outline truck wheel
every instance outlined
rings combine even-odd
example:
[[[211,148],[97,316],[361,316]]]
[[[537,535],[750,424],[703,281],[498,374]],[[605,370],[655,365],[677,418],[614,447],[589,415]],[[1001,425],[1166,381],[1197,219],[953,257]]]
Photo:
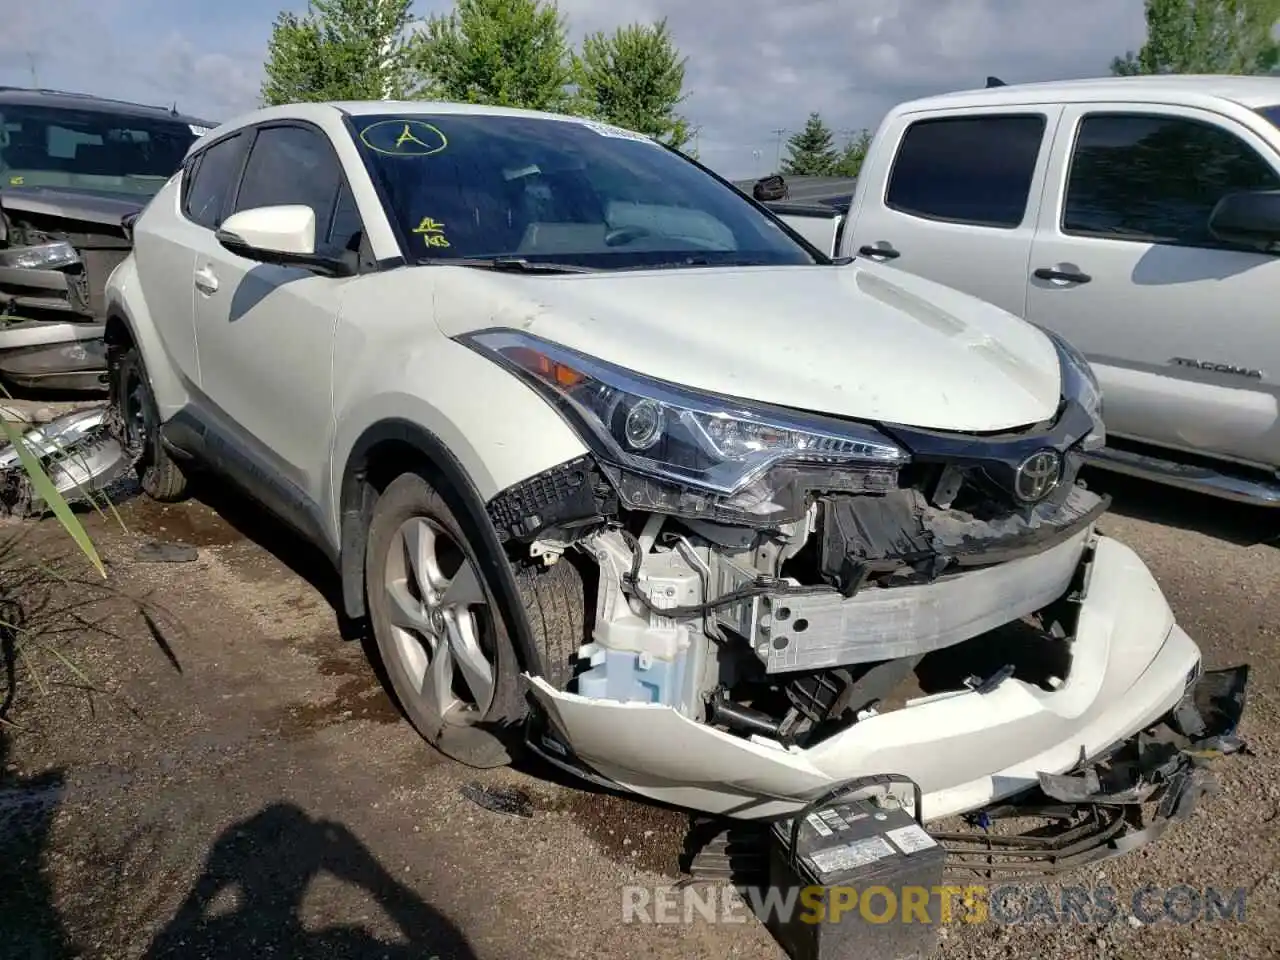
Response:
[[[518,662],[499,607],[477,559],[476,552],[441,496],[421,476],[408,472],[389,484],[376,502],[370,526],[365,557],[365,580],[371,625],[387,675],[401,707],[421,736],[441,753],[469,766],[485,768],[509,764],[526,712],[520,688]]]
[[[112,412],[126,449],[137,457],[136,470],[142,490],[153,499],[163,502],[173,502],[185,498],[188,484],[186,476],[160,443],[158,413],[150,384],[141,355],[136,346],[131,345],[123,350],[111,365],[111,380]]]

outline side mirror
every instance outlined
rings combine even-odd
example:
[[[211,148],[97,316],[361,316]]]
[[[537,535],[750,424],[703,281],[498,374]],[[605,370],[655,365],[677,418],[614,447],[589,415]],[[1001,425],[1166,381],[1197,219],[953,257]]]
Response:
[[[1228,243],[1267,249],[1280,242],[1280,191],[1254,191],[1227,195],[1220,200],[1210,214],[1208,226],[1214,237]]]
[[[284,266],[297,266],[331,276],[347,276],[352,272],[347,264],[336,258],[318,255],[315,250],[315,213],[310,207],[301,205],[283,205],[279,206],[254,208],[237,212],[226,219],[216,233],[216,239],[228,251],[247,259]]]

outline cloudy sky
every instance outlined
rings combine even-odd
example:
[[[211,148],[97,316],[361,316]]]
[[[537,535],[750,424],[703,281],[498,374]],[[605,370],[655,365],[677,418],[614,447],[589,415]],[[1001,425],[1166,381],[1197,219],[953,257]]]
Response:
[[[1141,0],[862,0],[604,0],[560,0],[573,35],[617,26],[620,21],[666,17],[688,61],[686,115],[701,129],[698,144],[703,160],[726,176],[750,177],[774,165],[778,128],[797,129],[811,110],[819,110],[837,132],[875,126],[891,104],[920,95],[981,85],[989,74],[1011,82],[1106,74],[1111,57],[1141,44],[1144,33]],[[216,121],[256,105],[263,55],[273,19],[281,8],[306,9],[306,0],[37,0],[9,5],[0,35],[0,84],[29,85],[34,74],[41,85],[155,103],[177,103],[182,110]],[[422,16],[448,9],[451,0],[418,0],[415,11]]]

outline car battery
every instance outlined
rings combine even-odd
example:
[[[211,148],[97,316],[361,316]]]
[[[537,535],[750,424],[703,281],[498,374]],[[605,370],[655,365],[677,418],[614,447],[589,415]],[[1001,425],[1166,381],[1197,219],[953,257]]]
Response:
[[[946,856],[945,849],[924,830],[921,819],[921,790],[912,781],[896,774],[850,780],[809,804],[793,818],[772,824],[769,877],[775,903],[793,904],[790,909],[770,911],[761,919],[792,960],[922,960],[932,953],[938,941],[939,899]]]

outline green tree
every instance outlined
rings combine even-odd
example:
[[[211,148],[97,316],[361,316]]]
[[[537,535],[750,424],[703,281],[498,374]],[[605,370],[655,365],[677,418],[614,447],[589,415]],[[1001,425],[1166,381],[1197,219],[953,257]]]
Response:
[[[650,136],[677,149],[683,149],[692,137],[689,124],[676,110],[684,99],[683,89],[686,59],[681,56],[664,19],[652,24],[634,24],[618,28],[611,36],[599,31],[586,37],[580,55],[574,56],[574,77],[580,102],[579,111],[589,115]]]
[[[1147,39],[1137,54],[1131,51],[1112,61],[1111,70],[1114,75],[1162,74],[1167,73],[1198,74],[1267,74],[1280,63],[1280,46],[1273,37],[1273,31],[1280,16],[1280,0],[1145,0]]]
[[[555,111],[569,108],[572,58],[565,22],[553,0],[457,0],[454,11],[446,16],[432,16],[413,44],[413,57],[422,88],[446,100]]]
[[[840,153],[834,166],[833,173],[838,176],[849,177],[857,177],[859,173],[872,141],[872,132],[865,128],[847,143]]]
[[[782,173],[792,175],[832,175],[838,160],[833,134],[822,119],[819,113],[815,112],[810,114],[803,130],[788,139],[788,156],[783,160]]]
[[[305,16],[283,11],[276,19],[268,46],[261,95],[264,105],[331,100],[389,99],[405,97],[409,80],[406,37],[413,20],[410,11],[412,0],[312,0]]]

